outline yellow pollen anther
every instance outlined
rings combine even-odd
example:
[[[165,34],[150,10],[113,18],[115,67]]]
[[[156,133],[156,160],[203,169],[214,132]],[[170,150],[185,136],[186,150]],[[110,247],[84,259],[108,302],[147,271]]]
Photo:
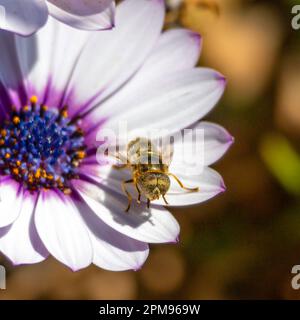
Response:
[[[61,113],[61,115],[63,118],[67,118],[68,116],[68,111],[67,110],[63,110]]]
[[[5,156],[6,159],[10,159],[11,155],[8,153],[6,153]]]
[[[26,112],[30,110],[30,107],[28,106],[24,106],[23,108],[23,112],[24,111]]]
[[[18,175],[19,173],[19,169],[17,168],[15,168],[12,170],[13,174]]]
[[[19,160],[17,160],[16,163],[17,166],[21,166],[21,161]]]
[[[47,176],[47,174],[45,170],[43,169],[42,168],[41,173],[42,178],[46,178]]]
[[[5,137],[7,133],[8,132],[4,129],[2,129],[1,132],[2,137]]]
[[[13,123],[16,125],[18,125],[20,122],[20,118],[17,116],[16,115],[13,119]]]
[[[48,181],[49,180],[53,180],[54,179],[53,175],[49,174],[47,176]]]
[[[5,140],[4,139],[0,139],[0,146],[3,146],[5,144]]]
[[[40,168],[38,169],[37,170],[35,174],[35,178],[38,179],[41,177],[41,169]]]
[[[33,178],[33,174],[30,172],[28,175],[28,181],[31,185],[33,183],[34,179]]]
[[[32,104],[36,104],[38,101],[38,97],[34,95],[30,98],[30,101]]]
[[[78,151],[77,154],[77,158],[82,159],[84,159],[86,155],[87,154],[83,151]]]
[[[56,181],[59,187],[62,188],[63,186],[63,184],[60,178],[57,178]]]
[[[63,193],[66,195],[70,195],[72,192],[72,190],[68,188],[67,188],[63,190]]]

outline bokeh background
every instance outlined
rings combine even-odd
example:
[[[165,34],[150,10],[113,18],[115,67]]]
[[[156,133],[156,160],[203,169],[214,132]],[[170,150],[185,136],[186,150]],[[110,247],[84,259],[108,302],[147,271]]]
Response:
[[[28,266],[13,267],[0,256],[0,261],[7,269],[7,291],[0,291],[0,299],[224,299],[300,299],[300,291],[291,289],[292,267],[300,262],[300,63],[300,31],[294,31],[291,26],[291,8],[300,1],[284,0],[168,0],[169,9],[166,21],[166,28],[182,26],[201,33],[204,40],[203,51],[200,64],[216,68],[228,77],[228,86],[225,97],[208,118],[225,126],[237,139],[230,152],[214,167],[223,175],[228,188],[226,193],[202,205],[173,211],[181,226],[181,242],[176,245],[153,245],[148,261],[140,271],[115,273],[92,267],[75,274],[51,258],[40,264]]]

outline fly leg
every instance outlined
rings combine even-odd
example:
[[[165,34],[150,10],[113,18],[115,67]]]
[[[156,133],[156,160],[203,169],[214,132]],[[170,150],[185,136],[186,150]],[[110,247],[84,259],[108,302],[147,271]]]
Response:
[[[139,205],[141,202],[141,193],[139,188],[137,184],[138,183],[135,183],[135,187],[138,193],[138,197],[137,202]]]
[[[120,154],[119,154],[114,157],[122,163],[119,165],[117,164],[112,166],[113,168],[117,170],[121,170],[127,168],[128,166],[127,159],[123,156]]]
[[[198,187],[194,188],[189,188],[185,187],[178,177],[175,175],[171,173],[166,173],[170,176],[174,178],[177,183],[178,183],[181,188],[188,191],[195,192],[199,191],[199,188]]]
[[[163,196],[162,194],[162,197],[166,205],[168,205],[169,204],[166,199],[164,194]]]
[[[126,186],[126,184],[134,183],[134,180],[132,179],[125,181],[122,182],[122,188],[123,192],[127,195],[128,201],[128,206],[125,211],[125,212],[129,212],[131,206],[132,198],[131,194],[127,191]]]
[[[124,164],[120,165],[113,165],[113,168],[117,170],[122,170],[126,168],[127,168],[127,164]]]

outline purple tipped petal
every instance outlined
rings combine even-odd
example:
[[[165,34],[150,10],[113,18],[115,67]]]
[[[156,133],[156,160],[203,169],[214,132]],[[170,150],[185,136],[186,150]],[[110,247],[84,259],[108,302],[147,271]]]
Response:
[[[52,16],[60,21],[69,25],[75,28],[92,31],[93,30],[108,30],[114,27],[115,21],[115,5],[114,1],[110,0],[98,1],[91,1],[87,4],[85,1],[79,0],[74,0],[77,2],[71,5],[66,3],[68,0],[61,1],[57,0],[48,0],[48,4],[49,12]]]
[[[220,186],[220,193],[223,193],[227,191],[227,188],[223,179],[222,180]]]
[[[225,87],[227,84],[227,78],[221,74],[219,73],[216,74],[216,78],[220,83],[221,85]]]
[[[51,3],[62,10],[71,14],[72,14],[84,17],[99,13],[100,13],[109,7],[114,1],[112,0],[88,0],[90,1],[82,0],[46,0],[50,3]]]
[[[183,145],[182,140],[178,139],[175,142],[174,147],[174,151],[172,163],[173,164],[183,165],[183,169],[186,169],[187,165],[184,161],[184,156],[187,156],[187,150],[193,152],[194,163],[196,159],[198,163],[204,166],[209,166],[219,160],[228,150],[233,143],[233,138],[226,129],[216,124],[208,122],[202,121],[191,127],[191,131],[186,132],[182,132],[182,136],[184,133],[185,140]],[[203,146],[203,150],[199,150],[196,154],[194,151],[195,149],[193,145],[194,143],[193,136],[195,138],[196,132],[201,132],[204,136]],[[203,143],[200,140],[199,143]]]

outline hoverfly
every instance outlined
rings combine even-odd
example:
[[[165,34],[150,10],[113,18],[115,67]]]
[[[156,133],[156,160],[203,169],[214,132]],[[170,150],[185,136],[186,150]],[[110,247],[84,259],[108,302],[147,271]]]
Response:
[[[132,175],[131,179],[122,182],[122,189],[128,199],[128,205],[125,211],[128,212],[130,209],[132,201],[132,196],[129,192],[126,187],[127,184],[133,184],[138,194],[137,203],[140,204],[142,195],[147,198],[147,206],[149,209],[151,201],[158,200],[161,196],[167,206],[168,204],[166,199],[166,195],[169,190],[171,183],[170,178],[173,178],[179,185],[184,190],[192,192],[197,192],[200,188],[189,188],[185,187],[178,177],[169,171],[172,156],[172,152],[164,154],[152,141],[146,138],[137,138],[131,141],[127,146],[127,159],[125,164],[121,165],[115,165],[114,168],[119,170],[122,169],[131,169]],[[120,154],[117,158],[121,159]],[[171,148],[167,148],[169,152]]]

